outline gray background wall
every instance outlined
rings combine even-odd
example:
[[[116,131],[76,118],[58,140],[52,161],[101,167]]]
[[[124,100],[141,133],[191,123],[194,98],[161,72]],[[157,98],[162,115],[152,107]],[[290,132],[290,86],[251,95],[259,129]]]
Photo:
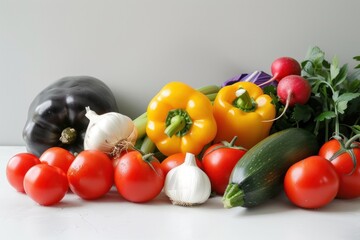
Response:
[[[360,1],[350,0],[339,1],[313,0],[294,1],[290,0],[184,0],[180,1],[168,0],[51,0],[0,0],[0,110],[1,114],[0,131],[0,145],[24,145],[21,134],[25,121],[29,105],[36,94],[49,84],[62,77],[73,75],[89,75],[101,79],[113,90],[119,104],[121,112],[131,117],[135,117],[145,111],[147,104],[154,94],[167,82],[175,80],[182,81],[196,87],[212,84],[219,84],[237,74],[258,70],[269,72],[271,63],[275,58],[286,55],[302,60],[310,46],[317,45],[325,51],[329,59],[338,54],[341,62],[354,66],[353,56],[360,55],[360,46],[359,16]]]

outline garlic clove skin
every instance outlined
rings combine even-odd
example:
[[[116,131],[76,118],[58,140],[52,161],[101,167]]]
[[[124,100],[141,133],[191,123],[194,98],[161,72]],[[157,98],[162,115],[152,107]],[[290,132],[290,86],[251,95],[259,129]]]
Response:
[[[210,196],[211,192],[211,184],[209,179],[207,175],[196,165],[195,156],[191,153],[186,153],[185,159],[184,163],[170,170],[166,176],[165,182],[164,189],[165,194],[169,197],[173,204],[177,205],[186,206],[192,206],[201,204],[207,201]]]
[[[127,116],[115,112],[111,112],[100,115],[97,114],[89,108],[86,108],[86,116],[90,121],[85,135],[84,142],[84,149],[99,150],[106,153],[111,154],[115,152],[121,151],[123,148],[127,149],[130,145],[134,145],[137,137],[137,131],[135,126],[132,120]]]

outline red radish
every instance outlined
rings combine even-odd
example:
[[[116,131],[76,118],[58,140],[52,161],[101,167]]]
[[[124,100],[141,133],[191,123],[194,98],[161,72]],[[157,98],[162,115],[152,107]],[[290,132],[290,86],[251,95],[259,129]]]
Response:
[[[304,78],[300,76],[296,75],[290,75],[285,77],[281,80],[277,86],[277,94],[281,103],[285,105],[284,109],[280,116],[274,119],[267,121],[274,121],[282,117],[286,111],[288,107],[292,107],[296,104],[300,104],[302,105],[306,104],[310,97],[311,93],[311,87],[309,82]]]
[[[286,105],[287,104],[291,107],[292,107],[296,104],[300,104],[302,105],[306,104],[310,97],[311,93],[311,87],[309,82],[304,78],[300,76],[296,75],[290,75],[288,76],[283,78],[279,83],[277,87],[277,94],[279,97],[281,102]]]
[[[300,75],[301,73],[301,67],[298,61],[290,57],[282,57],[278,58],[273,62],[271,66],[271,70],[273,77],[267,81],[258,86],[262,86],[275,80],[279,82],[285,77],[291,75]]]

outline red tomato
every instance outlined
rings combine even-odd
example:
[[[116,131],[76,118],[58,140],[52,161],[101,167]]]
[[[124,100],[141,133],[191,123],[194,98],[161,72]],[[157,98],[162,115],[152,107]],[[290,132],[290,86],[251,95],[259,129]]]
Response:
[[[75,158],[75,156],[67,150],[63,148],[59,147],[52,147],[48,149],[47,149],[39,158],[41,162],[44,162],[49,164],[50,165],[55,166],[61,168],[66,174],[70,165],[73,161]]]
[[[98,150],[84,150],[78,154],[70,166],[67,173],[70,188],[73,192],[79,196],[84,199],[90,200],[99,198],[104,195],[109,191],[113,184],[113,178],[114,170],[111,159],[104,153]]]
[[[133,151],[132,149],[128,149],[125,151],[121,151],[119,155],[114,157],[112,160],[114,168],[116,168],[117,164],[118,164],[119,160],[122,156],[128,152]]]
[[[55,204],[62,200],[68,190],[68,183],[66,175],[59,167],[51,166],[45,163],[41,163],[36,165],[29,169],[24,178],[24,187],[26,194],[36,202],[41,205],[47,206]]]
[[[333,165],[325,158],[318,156],[311,156],[292,165],[288,170],[285,176],[284,183],[284,189],[287,196],[291,202],[297,206],[304,208],[310,208],[310,209],[323,207],[332,201],[335,197],[339,188],[339,178]]]
[[[161,167],[165,175],[166,176],[169,171],[173,168],[178,166],[184,163],[186,153],[178,153],[171,155],[164,159],[161,163]],[[200,160],[196,158],[196,163],[199,168],[203,169],[203,166]]]
[[[6,174],[8,181],[12,187],[13,187],[19,192],[25,193],[24,192],[23,181],[26,173],[29,169],[35,165],[40,163],[40,161],[36,155],[29,153],[19,153],[12,157],[8,162],[6,170]]]
[[[227,146],[222,143],[218,143],[213,145],[206,150],[203,156],[202,161],[205,173],[207,174],[211,182],[212,190],[216,192],[219,195],[223,195],[228,184],[231,173],[236,164],[242,157],[246,152],[246,150],[242,148],[231,146]]]
[[[160,163],[155,157],[144,159],[141,153],[137,151],[132,151],[123,155],[120,159],[115,170],[114,179],[116,187],[119,193],[128,201],[140,203],[149,201],[155,198],[161,191],[164,185],[165,176],[161,168]]]
[[[334,166],[339,176],[340,180],[340,184],[338,193],[336,198],[348,199],[360,197],[360,143],[357,142],[353,143],[359,147],[352,148],[353,153],[356,158],[357,164],[354,170],[354,164],[350,154],[347,152],[345,152],[330,161]],[[337,151],[341,149],[341,145],[339,141],[335,139],[333,139],[323,144],[319,151],[319,155],[329,160],[330,160]]]

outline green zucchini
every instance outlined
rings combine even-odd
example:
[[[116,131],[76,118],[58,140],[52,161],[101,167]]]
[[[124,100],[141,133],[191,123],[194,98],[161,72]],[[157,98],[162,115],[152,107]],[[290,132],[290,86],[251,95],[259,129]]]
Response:
[[[288,168],[294,163],[317,153],[318,149],[318,143],[315,136],[309,131],[299,128],[291,128],[274,133],[269,136],[247,151],[247,153],[238,161],[231,174],[228,185],[226,189],[222,200],[225,208],[229,208],[238,206],[247,207],[254,207],[264,202],[280,193],[282,189],[284,176]]]

